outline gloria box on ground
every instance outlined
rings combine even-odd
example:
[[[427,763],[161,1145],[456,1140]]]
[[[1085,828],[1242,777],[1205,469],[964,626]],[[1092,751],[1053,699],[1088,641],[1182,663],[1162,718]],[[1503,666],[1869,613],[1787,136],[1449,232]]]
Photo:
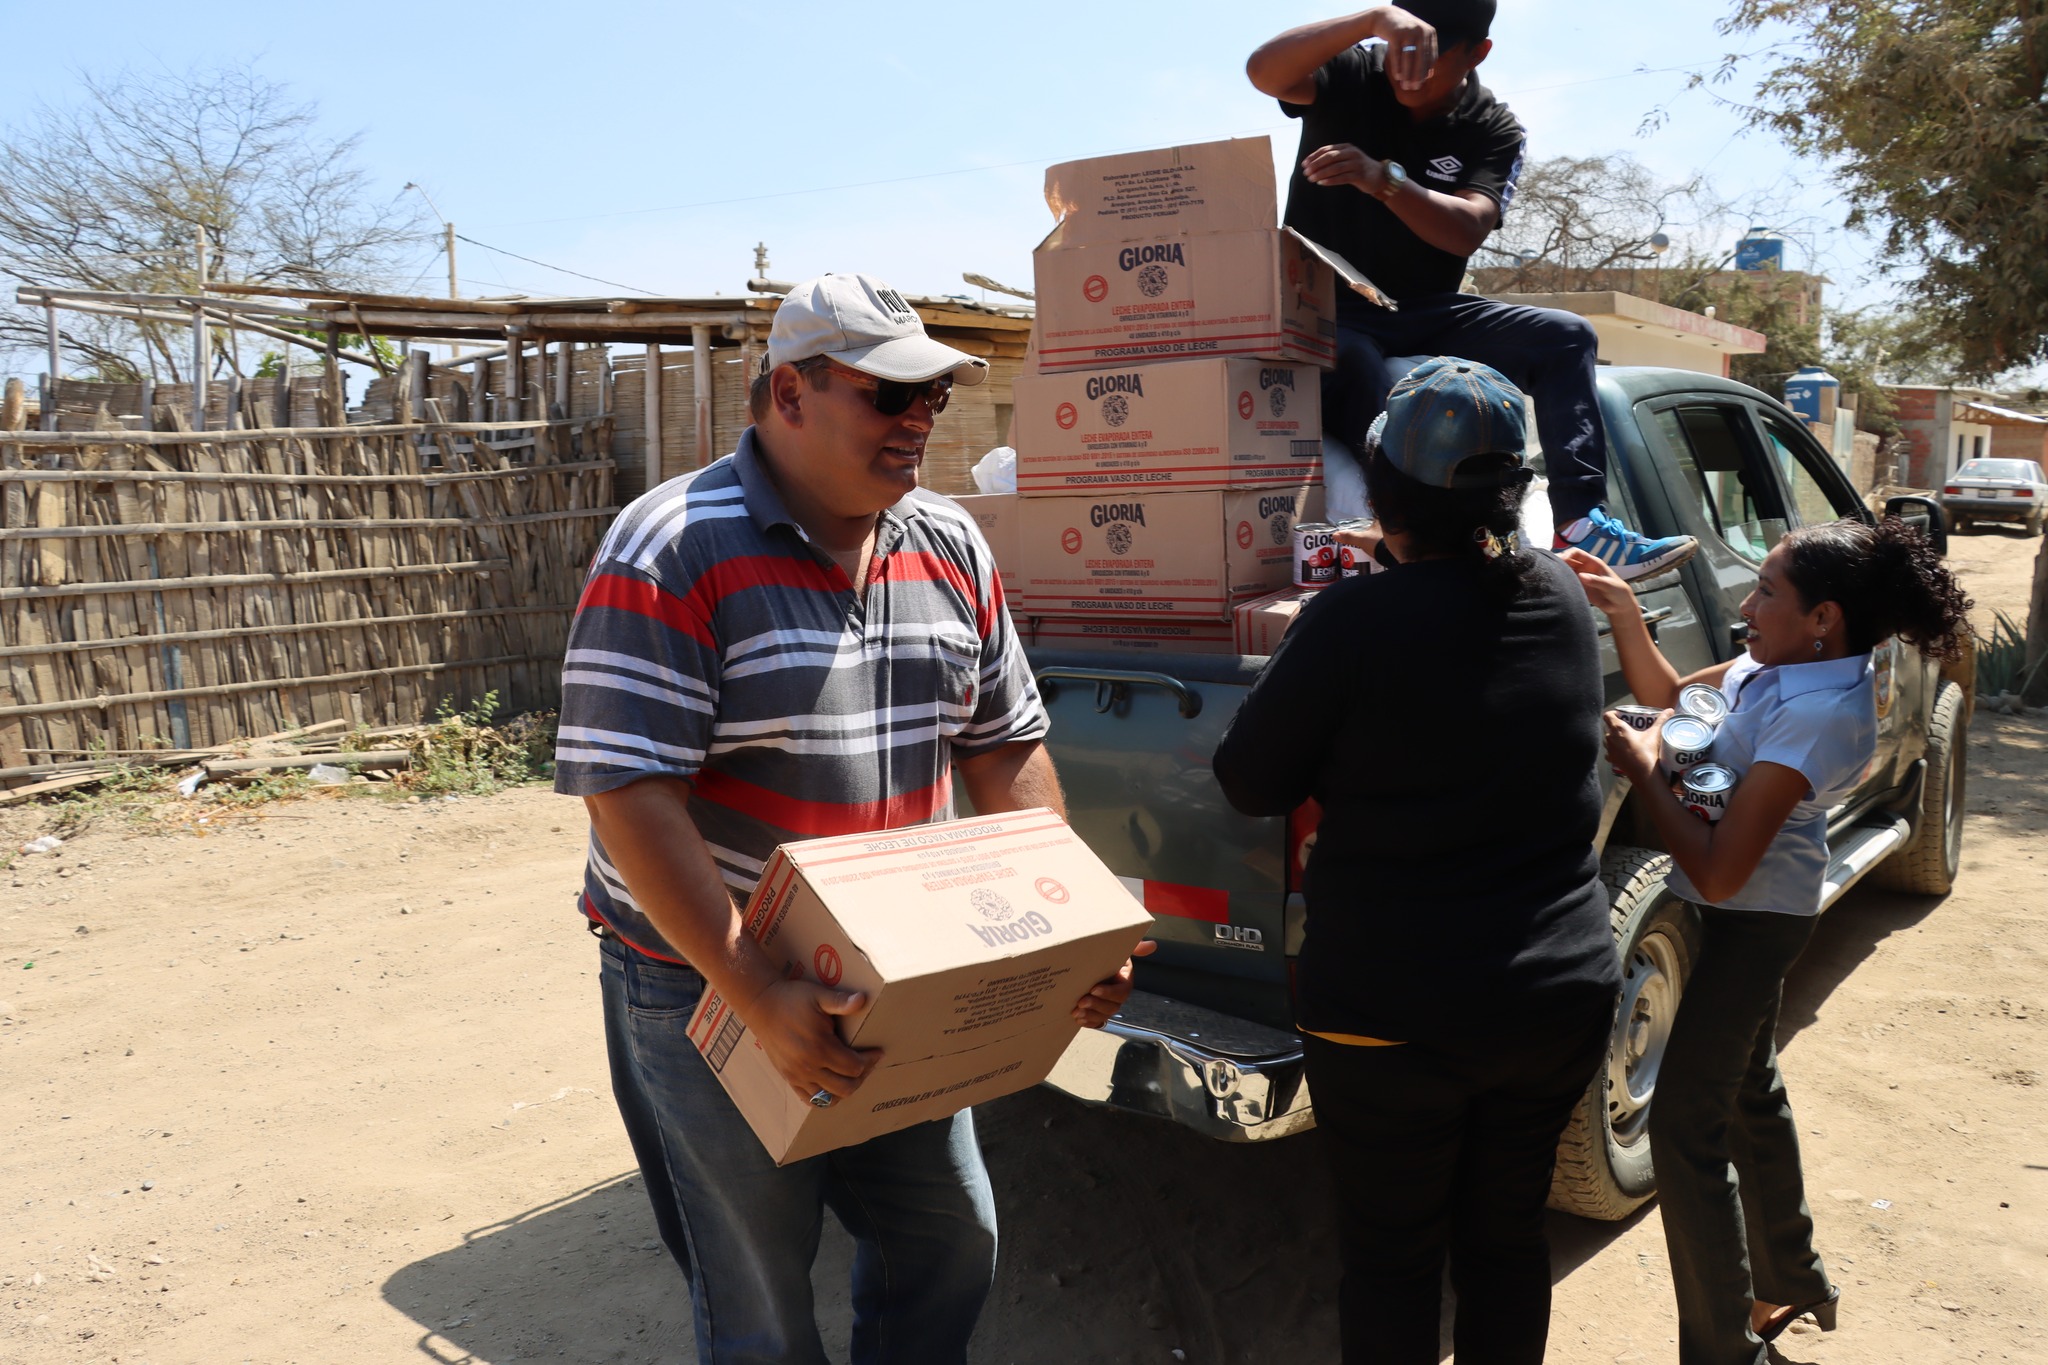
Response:
[[[1340,257],[1278,224],[1278,203],[1267,137],[1177,147],[1057,164],[1046,172],[1046,199],[1060,223],[1034,251],[1037,364],[1045,372],[1204,356],[1241,356],[1329,366],[1335,362],[1335,289],[1348,286],[1384,305],[1389,300]]]
[[[863,1010],[840,1021],[841,1034],[851,1047],[882,1050],[882,1060],[853,1095],[821,1110],[790,1089],[727,1001],[708,989],[689,1020],[688,1033],[777,1164],[784,1164],[954,1112],[1041,1082],[1078,1031],[1069,1011],[1092,984],[1113,974],[1152,922],[1142,907],[1056,813],[1033,809],[994,816],[787,844],[772,854],[746,910],[746,929],[795,974],[868,997]]]
[[[1018,502],[1019,612],[1034,616],[1158,616],[1227,622],[1234,603],[1286,587],[1291,578],[1294,524],[1322,516],[1322,485],[1307,481],[1287,486],[1212,492],[1134,492],[1020,497]]]
[[[1317,476],[1321,451],[1320,370],[1312,366],[1239,359],[1197,360],[1056,374],[1020,374],[1015,380],[1013,429],[1021,494],[1127,488],[1211,489],[1300,482]]]

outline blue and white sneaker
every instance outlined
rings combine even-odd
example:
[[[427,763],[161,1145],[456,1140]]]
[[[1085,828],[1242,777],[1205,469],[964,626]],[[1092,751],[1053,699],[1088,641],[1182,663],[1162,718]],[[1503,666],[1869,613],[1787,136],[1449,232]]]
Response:
[[[1691,558],[1698,548],[1696,540],[1688,535],[1651,539],[1635,532],[1596,506],[1585,518],[1558,532],[1552,549],[1578,548],[1611,566],[1622,580],[1630,580],[1678,567]]]

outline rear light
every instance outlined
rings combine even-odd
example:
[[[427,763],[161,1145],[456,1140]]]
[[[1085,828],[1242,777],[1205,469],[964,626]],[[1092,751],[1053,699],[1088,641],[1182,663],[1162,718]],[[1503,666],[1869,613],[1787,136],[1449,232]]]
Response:
[[[2034,496],[2033,488],[2028,487],[2024,487],[2013,490],[2015,496],[2022,497],[2030,497]]]
[[[1943,490],[1946,495],[1960,495],[1962,491],[1961,487],[1957,485],[1948,485]]]
[[[1322,814],[1320,803],[1311,798],[1289,814],[1287,829],[1287,891],[1297,892],[1303,889],[1306,864],[1313,849]]]

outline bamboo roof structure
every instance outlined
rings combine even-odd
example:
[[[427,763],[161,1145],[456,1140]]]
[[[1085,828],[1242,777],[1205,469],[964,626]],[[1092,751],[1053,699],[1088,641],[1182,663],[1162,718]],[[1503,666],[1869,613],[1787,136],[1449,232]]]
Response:
[[[25,285],[16,288],[17,302],[144,320],[187,323],[202,309],[212,325],[244,327],[269,336],[290,329],[328,330],[362,336],[473,343],[523,338],[596,343],[693,345],[708,341],[713,347],[764,339],[780,302],[780,292],[666,298],[601,296],[561,297],[514,296],[459,299],[220,282],[209,284],[203,294],[143,294]],[[943,335],[974,333],[1021,343],[1032,324],[1029,304],[987,304],[949,296],[906,296],[930,330]]]

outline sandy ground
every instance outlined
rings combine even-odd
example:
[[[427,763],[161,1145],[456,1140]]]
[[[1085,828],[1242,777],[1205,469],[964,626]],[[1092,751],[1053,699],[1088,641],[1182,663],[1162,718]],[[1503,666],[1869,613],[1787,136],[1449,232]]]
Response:
[[[0,1362],[670,1361],[690,1358],[687,1303],[655,1233],[609,1093],[597,1011],[596,950],[570,908],[584,826],[577,803],[527,789],[489,798],[410,805],[380,797],[275,804],[225,827],[151,836],[105,826],[0,875]],[[1788,1336],[1784,1359],[1833,1365],[2048,1359],[2048,1126],[2041,1121],[2048,980],[2048,713],[1976,719],[1963,880],[1943,902],[1860,890],[1829,914],[1789,983],[1783,1040],[1822,1245],[1847,1293],[1840,1332]],[[976,1341],[975,1361],[1291,1362],[1334,1359],[1334,1248],[1314,1137],[1234,1148],[1034,1090],[979,1113],[1004,1223],[1000,1279]],[[1654,1204],[1618,1226],[1553,1217],[1556,1290],[1551,1359],[1578,1363],[1674,1360],[1668,1267]],[[2035,543],[1994,531],[1954,546],[1980,601],[2020,614]],[[828,1344],[844,1358],[848,1243],[833,1229],[815,1275]],[[42,812],[0,812],[0,847],[14,848],[43,827]]]

